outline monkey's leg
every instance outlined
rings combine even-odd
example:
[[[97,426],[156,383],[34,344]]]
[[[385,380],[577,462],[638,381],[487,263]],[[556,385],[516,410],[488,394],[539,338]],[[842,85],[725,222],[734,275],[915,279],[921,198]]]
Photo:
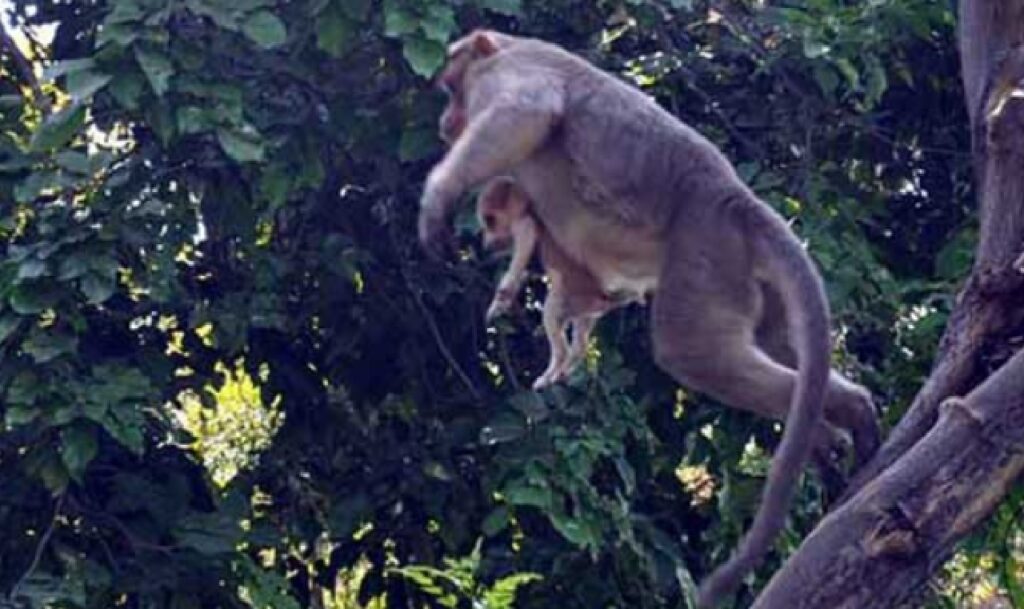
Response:
[[[486,313],[486,320],[489,322],[508,311],[519,292],[523,281],[526,275],[526,268],[536,246],[538,236],[536,222],[528,216],[514,224],[512,228],[513,240],[513,256],[508,268],[500,280],[493,300]]]
[[[573,318],[571,323],[572,335],[569,353],[563,364],[559,374],[560,377],[565,377],[584,359],[590,335],[598,320],[597,316],[585,315]]]
[[[569,346],[565,335],[567,319],[565,315],[564,294],[559,280],[555,274],[549,274],[550,287],[544,307],[542,319],[544,328],[550,347],[550,358],[546,371],[533,383],[533,389],[537,390],[557,382],[561,377],[563,364],[568,354]]]
[[[668,246],[652,308],[652,332],[656,362],[680,382],[729,405],[774,419],[785,419],[794,387],[795,375],[792,370],[774,361],[754,344],[754,332],[759,306],[759,296],[753,274],[752,250],[747,238],[731,218],[727,209],[705,209],[677,219],[668,236]]]
[[[826,397],[825,416],[829,422],[848,431],[853,441],[857,467],[863,464],[874,454],[881,442],[881,432],[875,408],[869,390],[849,380],[836,370],[831,370]],[[774,359],[786,367],[795,368],[797,358],[790,341],[791,335],[781,297],[771,286],[762,285],[761,317],[755,333],[756,343]]]

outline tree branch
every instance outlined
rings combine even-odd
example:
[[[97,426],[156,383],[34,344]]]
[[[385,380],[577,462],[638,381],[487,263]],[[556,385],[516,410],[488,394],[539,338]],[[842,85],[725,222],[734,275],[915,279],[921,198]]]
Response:
[[[47,528],[40,539],[29,567],[11,590],[8,598],[13,602],[17,600],[20,594],[21,589],[32,576],[34,574],[42,560],[42,556],[55,530],[61,511],[65,497],[63,493],[57,497],[54,507],[54,512],[50,522]]]
[[[853,480],[838,508],[825,518],[771,581],[754,604],[755,609],[860,607],[889,608],[909,599],[953,551],[956,543],[993,512],[1024,471],[1024,350],[1019,350],[991,375],[990,362],[1014,347],[1010,338],[1024,332],[1024,288],[1019,269],[1024,238],[1024,90],[1024,0],[996,3],[979,0],[961,1],[960,36],[966,98],[972,125],[972,153],[976,168],[982,229],[974,266],[948,322],[931,375],[879,453]]]
[[[891,607],[911,596],[975,526],[990,515],[1024,470],[1024,351],[1019,352],[966,398],[945,399],[937,425],[896,463],[835,512],[827,516],[796,553],[773,578],[754,604],[752,609],[831,609],[839,607]]]

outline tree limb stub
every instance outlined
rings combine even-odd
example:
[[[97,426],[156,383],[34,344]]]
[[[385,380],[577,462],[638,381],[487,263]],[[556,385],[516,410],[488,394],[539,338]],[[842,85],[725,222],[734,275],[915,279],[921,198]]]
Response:
[[[965,0],[960,3],[960,49],[967,106],[971,121],[973,159],[976,171],[981,229],[974,265],[947,324],[933,370],[910,407],[875,458],[857,474],[837,508],[825,518],[774,577],[753,605],[756,609],[787,609],[888,608],[910,599],[970,531],[993,512],[1024,469],[1024,350],[1005,358],[1024,327],[1024,270],[1024,59],[1024,0],[1001,2]],[[992,361],[1007,361],[992,373]]]
[[[949,555],[955,545],[998,506],[1000,500],[1024,471],[1024,354],[1022,350],[967,397],[944,400],[936,426],[902,458],[838,510],[827,516],[771,581],[753,605],[754,609],[822,609],[891,607],[914,592]]]
[[[979,12],[991,19],[1003,19],[1008,8],[996,8],[990,3],[963,2],[961,32],[969,41],[962,42],[965,86],[979,86],[986,96],[980,101],[968,90],[968,103],[979,104],[978,109],[971,107],[976,160],[978,168],[981,229],[974,267],[947,325],[932,373],[909,409],[874,459],[855,476],[842,499],[847,500],[898,459],[928,431],[936,419],[938,406],[946,397],[967,392],[982,379],[985,372],[981,356],[991,342],[1013,331],[1021,323],[1024,295],[1024,275],[1018,270],[1024,249],[1024,148],[1024,39],[1024,24],[1012,23],[1019,32],[1005,35],[1016,44],[998,51],[985,36],[997,25],[982,27]],[[979,44],[1000,59],[994,60],[977,54]],[[1019,12],[1024,17],[1024,2],[1013,2]],[[984,79],[978,76],[981,64],[989,70]],[[981,36],[985,44],[972,40]]]

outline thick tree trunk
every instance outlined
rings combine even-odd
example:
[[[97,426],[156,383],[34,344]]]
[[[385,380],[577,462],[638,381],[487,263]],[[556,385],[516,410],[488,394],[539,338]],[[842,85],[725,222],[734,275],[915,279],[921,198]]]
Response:
[[[876,458],[852,481],[844,503],[824,520],[770,582],[753,606],[758,609],[893,608],[919,588],[949,555],[955,544],[991,513],[1024,469],[1024,350],[1010,357],[1024,330],[1024,92],[1024,0],[961,0],[959,33],[965,95],[971,123],[981,225],[975,263],[948,324],[933,372]]]

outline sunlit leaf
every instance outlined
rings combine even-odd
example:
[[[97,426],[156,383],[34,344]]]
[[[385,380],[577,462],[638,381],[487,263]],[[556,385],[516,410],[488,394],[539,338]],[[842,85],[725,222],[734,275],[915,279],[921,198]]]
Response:
[[[68,93],[76,100],[81,101],[86,100],[111,82],[113,76],[95,71],[89,70],[72,73],[68,76],[67,81]]]
[[[36,152],[46,151],[65,146],[74,136],[84,123],[86,116],[86,107],[78,104],[73,104],[49,116],[45,120],[34,133],[30,145],[30,150]]]

